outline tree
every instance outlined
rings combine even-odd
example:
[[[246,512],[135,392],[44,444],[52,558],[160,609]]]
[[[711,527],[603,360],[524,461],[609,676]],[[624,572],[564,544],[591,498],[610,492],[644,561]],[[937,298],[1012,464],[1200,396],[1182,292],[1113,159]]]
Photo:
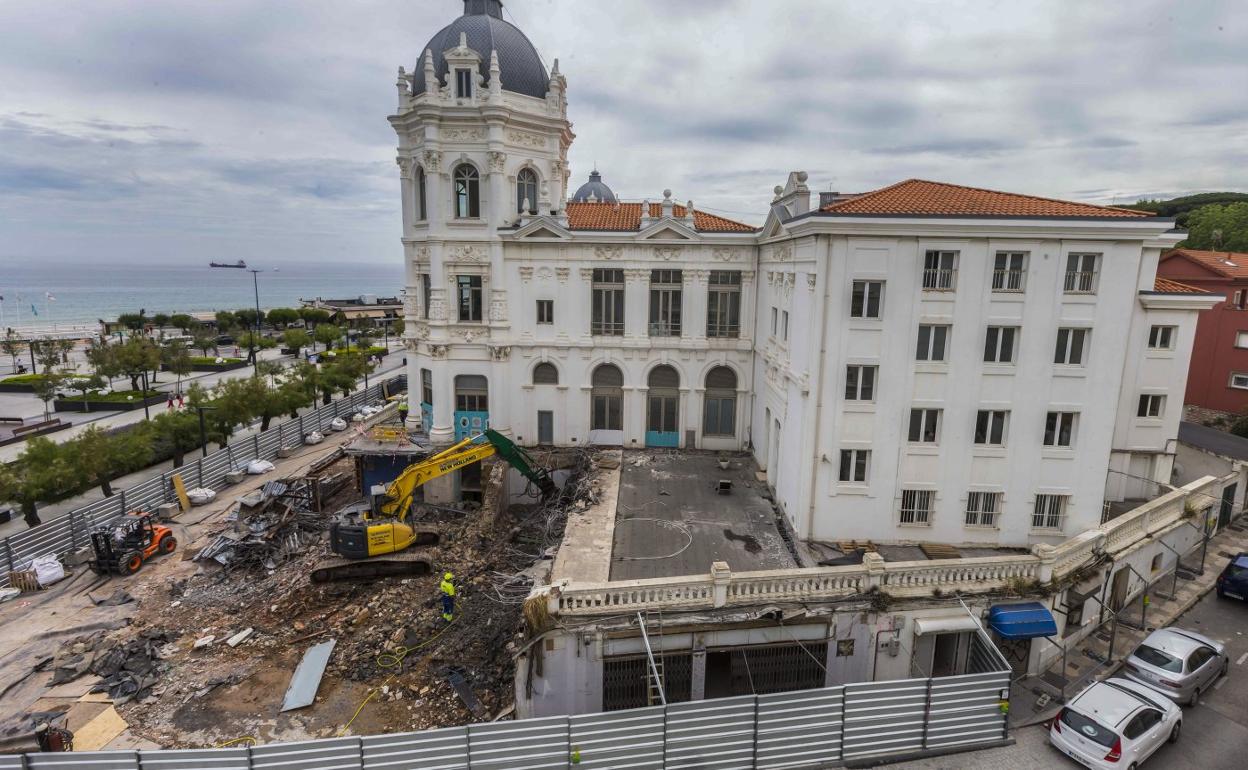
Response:
[[[167,411],[158,415],[149,422],[154,455],[162,456],[166,453],[172,455],[174,469],[183,466],[186,453],[200,447],[200,434],[197,414],[189,410],[184,411]]]
[[[53,342],[61,358],[61,363],[69,364],[69,354],[73,351],[76,346],[76,341],[71,339],[58,339]]]
[[[216,311],[215,318],[217,329],[222,332],[229,330],[237,325],[238,321],[234,313],[227,311]]]
[[[81,483],[81,476],[74,467],[69,454],[59,445],[44,437],[34,437],[27,440],[24,450],[16,462],[0,466],[0,500],[8,500],[17,503],[29,528],[42,524],[37,512],[37,505],[42,502],[53,502],[72,495]]]
[[[142,330],[145,326],[148,320],[142,311],[139,313],[125,313],[118,316],[118,323],[124,326],[132,332],[136,332]]]
[[[261,336],[257,335],[253,332],[248,331],[241,334],[237,340],[238,345],[242,347],[252,347],[254,342],[254,347],[260,349],[269,349],[277,346],[277,341],[269,337]]]
[[[171,322],[171,317],[169,314],[161,313],[157,313],[152,316],[151,321],[158,330],[170,326]]]
[[[159,368],[161,361],[161,354],[159,348],[150,340],[144,337],[132,337],[123,344],[114,346],[115,355],[119,372],[130,378],[132,390],[140,390],[139,378],[147,371]]]
[[[312,339],[308,332],[299,328],[294,328],[283,331],[283,343],[286,348],[294,351],[294,355],[298,357],[302,348],[310,344]]]
[[[89,406],[85,397],[90,392],[102,388],[104,384],[104,380],[98,374],[85,377],[68,377],[64,378],[64,383],[65,387],[78,393],[83,399],[83,412],[89,412]]]
[[[116,346],[109,344],[106,340],[94,341],[87,351],[87,358],[96,375],[105,379],[111,388],[113,378],[122,373],[116,355]]]
[[[14,329],[10,327],[6,331],[4,338],[0,340],[0,349],[12,358],[12,364],[13,372],[16,373],[18,368],[18,356],[23,350],[23,345]]]
[[[208,351],[212,350],[214,354],[218,354],[219,350],[215,337],[204,334],[196,336],[192,345],[196,349],[201,350],[204,356],[208,357]]]
[[[44,403],[44,418],[46,422],[50,417],[49,403],[57,398],[57,392],[66,378],[60,373],[49,372],[45,374],[43,378],[33,381],[32,387],[36,395]]]
[[[267,312],[267,322],[276,329],[283,329],[301,319],[298,311],[290,308],[275,308]]]
[[[33,348],[35,356],[39,364],[43,367],[45,375],[50,373],[53,367],[58,366],[61,362],[62,354],[57,344],[52,340],[32,340],[30,344]]]
[[[298,310],[299,317],[303,320],[305,327],[310,326],[314,328],[329,321],[331,316],[329,312],[322,309],[307,307],[303,307]]]
[[[255,329],[257,325],[257,311],[249,308],[245,308],[233,312],[239,326],[248,329]]]
[[[171,316],[169,321],[174,327],[179,329],[183,334],[187,334],[190,329],[198,325],[195,319],[188,314],[178,313]]]
[[[322,324],[315,327],[313,335],[315,341],[324,345],[328,349],[342,337],[342,333],[338,326],[330,324]]]
[[[182,377],[188,375],[192,370],[192,366],[190,354],[183,343],[177,341],[163,347],[161,352],[163,365],[177,376],[177,390],[180,391]]]
[[[1188,236],[1181,246],[1196,249],[1208,249],[1221,251],[1248,252],[1248,202],[1237,202],[1224,205],[1207,205],[1191,212],[1187,220]]]
[[[222,445],[226,444],[240,425],[247,424],[256,416],[248,400],[249,394],[247,390],[239,387],[236,383],[245,382],[252,378],[223,380],[210,392],[197,383],[190,386],[187,396],[191,406],[211,406],[213,410],[205,412],[205,420],[209,438]]]
[[[63,446],[82,481],[82,487],[99,486],[106,497],[114,495],[110,482],[120,476],[146,466],[150,461],[153,453],[149,431],[131,429],[110,433],[93,425]]]

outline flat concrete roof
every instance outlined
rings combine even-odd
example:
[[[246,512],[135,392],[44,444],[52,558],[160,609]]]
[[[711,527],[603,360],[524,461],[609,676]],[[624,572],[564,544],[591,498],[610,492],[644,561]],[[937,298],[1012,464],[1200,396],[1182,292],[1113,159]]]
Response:
[[[1238,460],[1248,460],[1248,439],[1220,430],[1195,423],[1183,421],[1179,424],[1178,437],[1180,442],[1188,444],[1218,455]]]
[[[758,466],[748,456],[733,456],[728,470],[720,470],[716,453],[706,452],[638,450],[624,452],[616,511],[611,558],[610,581],[709,574],[712,562],[726,561],[732,571],[787,569],[797,566],[780,534],[771,502],[761,496],[765,486],[754,478]],[[719,479],[729,479],[733,486],[730,494],[719,494],[716,488]]]

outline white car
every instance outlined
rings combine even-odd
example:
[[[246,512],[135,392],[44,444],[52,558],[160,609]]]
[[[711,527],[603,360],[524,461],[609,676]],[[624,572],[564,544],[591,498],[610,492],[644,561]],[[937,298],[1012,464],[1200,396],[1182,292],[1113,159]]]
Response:
[[[1099,769],[1126,768],[1133,770],[1167,741],[1174,742],[1179,739],[1182,723],[1182,712],[1179,706],[1155,690],[1131,680],[1113,678],[1092,684],[1067,703],[1050,725],[1050,742],[1063,753],[1086,767]]]

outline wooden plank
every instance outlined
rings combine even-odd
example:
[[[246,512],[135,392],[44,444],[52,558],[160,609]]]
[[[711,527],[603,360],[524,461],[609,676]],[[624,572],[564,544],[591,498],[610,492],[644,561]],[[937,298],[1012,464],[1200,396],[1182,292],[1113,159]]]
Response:
[[[98,714],[79,729],[74,730],[74,751],[94,751],[102,749],[128,728],[128,724],[122,719],[113,706],[109,706]]]

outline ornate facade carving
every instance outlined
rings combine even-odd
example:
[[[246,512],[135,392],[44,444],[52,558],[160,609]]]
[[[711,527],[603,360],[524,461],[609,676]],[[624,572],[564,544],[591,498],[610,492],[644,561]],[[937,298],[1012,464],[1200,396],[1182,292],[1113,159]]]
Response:
[[[442,152],[435,150],[425,150],[423,154],[423,164],[427,172],[432,173],[436,173],[440,171],[442,158]]]
[[[449,346],[445,344],[428,344],[427,346],[429,357],[436,360],[445,359],[449,350]]]
[[[683,248],[674,246],[665,246],[663,247],[654,247],[653,252],[654,258],[665,261],[670,261],[680,258]]]
[[[538,280],[549,281],[554,275],[556,272],[546,265],[536,270],[536,276]],[[567,268],[559,268],[565,272],[561,277],[561,281],[566,281],[566,272]]]
[[[682,275],[686,280],[697,283],[705,283],[709,277],[710,271],[705,269],[695,269],[693,270],[685,270]]]
[[[813,273],[807,273],[806,278],[808,290],[813,291],[815,290],[817,281],[817,276]]]
[[[620,259],[623,255],[623,247],[616,245],[599,245],[594,248],[594,254],[595,258],[605,260]]]
[[[419,341],[414,337],[404,337],[403,343],[405,351],[412,354],[418,353],[419,349]]]
[[[402,301],[405,316],[410,317],[416,317],[420,315],[419,293],[415,294],[405,294]]]
[[[564,284],[568,281],[570,274],[570,268],[564,267],[557,267],[555,270],[555,275],[559,283]]]
[[[521,281],[526,284],[530,282],[533,278],[535,270],[533,266],[519,266],[518,271]]]
[[[403,157],[396,158],[396,163],[400,170],[400,177],[403,179],[410,179],[412,168],[412,164],[411,159]]]
[[[447,318],[447,312],[442,290],[440,289],[435,289],[431,291],[428,312],[428,318],[432,321],[445,321]]]
[[[453,337],[460,339],[464,342],[470,344],[479,338],[485,335],[485,330],[476,327],[468,328],[461,327],[453,331]]]
[[[497,362],[503,362],[509,360],[511,353],[511,346],[490,346],[489,349],[491,360]]]
[[[488,165],[490,173],[501,173],[504,171],[507,158],[506,154],[500,151],[490,151],[488,154]]]
[[[731,247],[717,247],[712,250],[712,257],[717,260],[725,262],[736,261],[741,258],[742,251]]]
[[[593,273],[594,272],[593,268],[580,268],[580,276],[582,281],[588,282],[592,281]],[[561,268],[565,270],[568,268]]]
[[[776,246],[773,252],[773,258],[777,261],[787,261],[791,259],[793,255],[791,244],[786,243]]]
[[[429,263],[430,253],[428,245],[419,245],[414,248],[412,253],[413,261],[419,264],[425,264]]]
[[[623,271],[625,276],[626,282],[639,282],[649,279],[650,271],[646,269],[627,269]]]
[[[458,142],[482,141],[485,137],[485,130],[478,128],[443,128],[440,132],[440,137],[445,141]]]
[[[743,286],[745,285],[752,284],[756,276],[756,272],[752,270],[743,270],[741,273],[741,278]]]
[[[489,313],[489,320],[496,323],[507,321],[508,315],[508,305],[505,291],[497,290],[492,292]]]
[[[514,144],[526,147],[535,148],[545,148],[547,143],[546,139],[543,135],[530,132],[515,130],[510,130],[507,135],[508,141]]]
[[[453,262],[474,262],[478,263],[487,261],[488,257],[487,252],[484,246],[472,244],[461,244],[449,244],[444,253],[446,261]]]

